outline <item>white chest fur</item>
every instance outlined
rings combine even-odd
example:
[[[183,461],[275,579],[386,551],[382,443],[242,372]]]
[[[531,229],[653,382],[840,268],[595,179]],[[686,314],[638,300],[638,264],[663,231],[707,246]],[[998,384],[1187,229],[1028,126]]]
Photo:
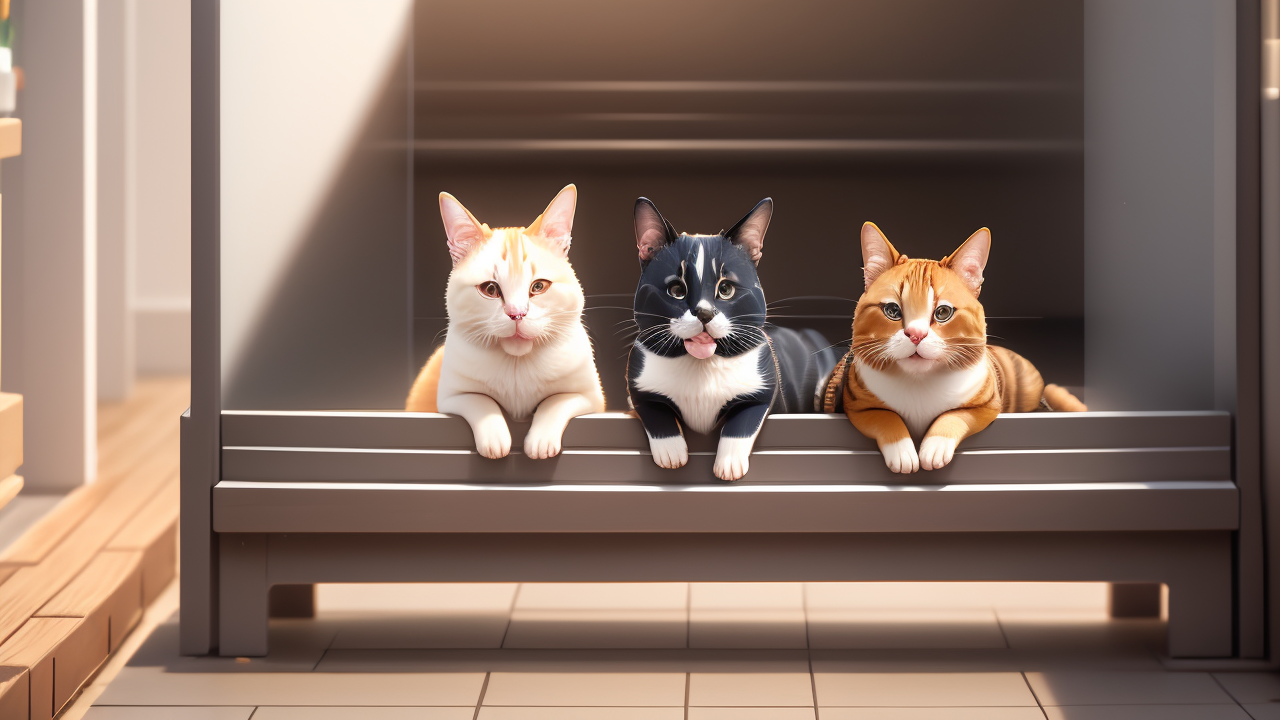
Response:
[[[600,383],[594,367],[591,345],[584,328],[576,325],[571,327],[556,342],[537,347],[527,355],[520,357],[510,356],[497,347],[481,347],[465,341],[447,341],[440,382],[440,396],[464,393],[487,394],[515,419],[529,418],[544,399],[557,393],[576,392],[594,398],[600,396]]]
[[[718,414],[725,404],[737,397],[759,391],[766,385],[759,369],[760,355],[768,346],[762,345],[753,350],[732,358],[712,357],[702,360],[686,355],[674,358],[660,357],[637,345],[635,349],[643,355],[643,368],[635,382],[636,388],[666,396],[674,402],[688,428],[700,433],[706,433],[714,428]]]
[[[919,438],[925,433],[939,414],[966,404],[981,388],[989,373],[988,363],[980,362],[962,370],[949,370],[917,375],[882,372],[857,362],[857,370],[864,385],[884,403],[902,417],[913,437]]]

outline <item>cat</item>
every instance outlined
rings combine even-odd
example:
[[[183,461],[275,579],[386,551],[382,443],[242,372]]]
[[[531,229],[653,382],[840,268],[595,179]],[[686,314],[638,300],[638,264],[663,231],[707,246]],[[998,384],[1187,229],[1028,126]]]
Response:
[[[949,464],[960,441],[986,428],[1000,412],[1030,412],[1043,405],[1058,411],[1084,411],[1088,408],[1066,389],[1045,382],[1032,364],[1014,352],[986,344],[985,315],[978,299],[991,244],[991,232],[985,227],[972,234],[955,252],[940,261],[912,259],[898,253],[875,224],[864,223],[861,234],[865,289],[854,312],[851,350],[838,365],[824,393],[823,411],[832,412],[842,409],[859,432],[876,441],[888,468],[896,474],[938,469]],[[922,438],[917,452],[913,438]]]
[[[465,418],[473,431],[477,452],[490,459],[509,455],[512,439],[503,411],[515,419],[533,418],[524,441],[524,455],[539,460],[559,454],[564,430],[572,417],[604,410],[605,401],[590,342],[582,320],[584,293],[567,258],[577,197],[575,185],[566,186],[527,228],[492,228],[480,222],[449,193],[440,193],[440,207],[453,265],[448,282],[446,300],[449,325],[445,343],[428,358],[406,400],[407,411],[453,413]]]
[[[729,230],[715,235],[678,234],[649,199],[641,197],[635,205],[634,226],[642,270],[633,305],[638,332],[628,358],[627,379],[631,404],[644,426],[654,462],[664,468],[679,468],[688,462],[684,428],[703,434],[721,428],[713,472],[720,480],[736,481],[745,475],[755,440],[768,413],[815,412],[816,391],[839,357],[815,330],[766,329],[766,302],[756,270],[774,205],[767,197]]]

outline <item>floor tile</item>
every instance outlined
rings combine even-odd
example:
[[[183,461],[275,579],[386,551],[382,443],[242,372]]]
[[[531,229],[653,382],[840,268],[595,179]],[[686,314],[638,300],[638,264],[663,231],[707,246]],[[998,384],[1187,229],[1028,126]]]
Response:
[[[1037,704],[1020,673],[1012,672],[984,673],[829,673],[815,672],[818,706],[869,707],[975,707],[1033,706]]]
[[[453,612],[411,613],[401,611],[370,613],[342,613],[339,617],[331,614],[324,617],[332,619],[337,631],[330,648],[500,648],[509,624],[509,615],[505,610],[500,613],[473,613]]]
[[[409,583],[370,583],[366,584],[321,584],[316,586],[316,598],[317,614],[322,617],[328,614],[352,611],[364,613],[372,611],[404,611],[415,612],[440,611],[499,612],[505,614],[510,610],[518,585],[511,583],[439,584]]]
[[[806,620],[803,610],[772,609],[743,609],[739,610],[693,607],[690,611],[688,630],[688,646],[697,648],[806,648],[808,644]]]
[[[688,720],[815,720],[816,716],[813,708],[809,707],[804,708],[794,707],[769,708],[721,707],[689,707]]]
[[[1022,608],[1031,610],[1049,608],[1105,616],[1107,608],[1107,584],[1103,583],[888,583],[810,583],[806,585],[807,604],[811,608],[947,608],[951,609]]]
[[[1048,706],[1045,710],[1048,720],[1250,720],[1248,713],[1236,704],[1225,704],[1209,705],[1101,705],[1058,707]]]
[[[1165,646],[1166,626],[1165,621],[1154,619],[1113,620],[1102,618],[1095,619],[1066,616],[1050,620],[1038,619],[1021,619],[1008,613],[998,611],[1002,630],[1011,648],[1039,648],[1059,650],[1076,649],[1094,649],[1114,654],[1125,653],[1162,653]]]
[[[526,583],[521,586],[515,600],[515,610],[605,610],[614,609],[683,610],[687,608],[689,592],[688,583]]]
[[[104,705],[297,705],[439,706],[475,706],[484,678],[484,673],[326,673],[168,672],[162,667],[131,667],[124,668],[97,701]]]
[[[1280,720],[1280,703],[1251,703],[1242,705],[1253,720]]]
[[[773,706],[812,707],[814,703],[810,673],[694,673],[690,675],[689,706],[727,706],[750,707]]]
[[[346,648],[499,648],[507,629],[518,584],[442,584],[387,583],[383,584],[324,584],[317,586],[317,618],[334,623],[338,629],[331,647]]]
[[[316,671],[332,673],[386,673],[489,672],[525,673],[684,673],[697,672],[720,673],[808,673],[808,654],[802,650],[615,649],[508,649],[499,650],[361,649],[334,649],[327,652]]]
[[[811,648],[1004,648],[1006,643],[993,611],[980,609],[933,610],[929,609],[874,609],[856,610],[812,609],[808,613],[808,637]]]
[[[1027,673],[1027,678],[1041,703],[1046,706],[1103,705],[1219,704],[1233,703],[1232,699],[1207,673],[1111,672],[1050,671]]]
[[[84,720],[248,720],[254,712],[254,707],[206,707],[184,706],[151,707],[143,706],[93,706],[84,716]]]
[[[984,648],[921,649],[906,648],[871,650],[814,649],[811,653],[814,672],[910,672],[921,673],[1103,670],[1120,671],[1164,671],[1163,666],[1154,655],[1112,655],[1102,652],[1081,650],[1061,651],[1033,649]]]
[[[689,587],[689,602],[692,609],[706,608],[725,609],[785,609],[804,610],[804,585],[797,583],[691,583]]]
[[[429,707],[297,707],[270,706],[258,708],[251,720],[472,720],[475,712],[474,707],[433,708]]]
[[[1275,703],[1280,704],[1280,673],[1215,673],[1214,677],[1236,701],[1242,704],[1260,704]]]
[[[605,706],[684,706],[686,675],[678,673],[527,673],[496,672],[491,674],[484,701],[485,705],[524,706]]]
[[[1044,715],[1038,707],[957,707],[935,708],[909,707],[905,708],[822,708],[822,720],[1044,720]]]
[[[685,647],[688,643],[688,602],[689,588],[687,583],[651,583],[609,584],[571,583],[558,584],[529,583],[520,586],[503,646],[513,648],[665,648]]]
[[[654,708],[600,707],[492,707],[486,706],[481,709],[477,720],[684,720],[684,709],[677,707]]]
[[[503,643],[505,648],[675,648],[686,647],[688,643],[688,612],[682,610],[623,610],[601,611],[571,610],[518,610],[514,612]]]
[[[129,660],[128,667],[156,667],[175,673],[207,672],[224,673],[309,672],[316,666],[337,632],[336,626],[321,621],[297,619],[272,619],[269,626],[269,656],[238,663],[235,658],[182,656],[178,651],[179,613],[175,612],[155,629]]]

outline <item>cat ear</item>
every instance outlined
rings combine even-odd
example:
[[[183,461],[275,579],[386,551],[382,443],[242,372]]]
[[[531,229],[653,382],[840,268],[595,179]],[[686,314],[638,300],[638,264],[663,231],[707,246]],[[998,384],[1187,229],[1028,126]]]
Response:
[[[542,237],[548,247],[559,252],[563,256],[567,256],[571,242],[571,232],[576,206],[577,193],[575,185],[569,184],[558,193],[541,215],[525,229],[528,234]]]
[[[988,260],[991,241],[991,235],[988,228],[982,228],[974,233],[954,252],[939,262],[941,266],[950,268],[958,274],[976,298],[979,294],[983,281],[983,272]]]
[[[753,263],[758,264],[761,258],[764,237],[770,222],[773,209],[773,201],[769,197],[761,201],[745,216],[727,232],[723,235],[736,244],[740,245],[746,249]]]
[[[637,198],[634,211],[634,225],[639,257],[642,264],[646,264],[663,248],[674,240],[677,235],[670,223],[661,215],[654,204],[645,197]]]
[[[477,220],[458,200],[448,193],[442,192],[439,197],[441,214],[448,240],[448,246],[454,267],[468,254],[486,240],[488,235],[488,228]]]
[[[869,288],[872,283],[886,270],[898,263],[900,255],[876,225],[872,222],[865,222],[861,231],[861,242],[865,287]]]

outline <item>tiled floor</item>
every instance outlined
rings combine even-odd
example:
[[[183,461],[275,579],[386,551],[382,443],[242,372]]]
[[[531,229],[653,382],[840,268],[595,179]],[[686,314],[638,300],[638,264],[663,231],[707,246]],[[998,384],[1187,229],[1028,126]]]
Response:
[[[178,657],[176,614],[161,622],[127,663],[118,659],[87,692],[78,712],[89,720],[684,720],[1280,720],[1280,675],[1170,672],[1160,662],[1163,626],[1159,620],[1107,620],[1103,585],[819,584],[724,585],[720,584],[568,585],[321,586],[317,620],[272,620],[270,656],[260,660]]]

